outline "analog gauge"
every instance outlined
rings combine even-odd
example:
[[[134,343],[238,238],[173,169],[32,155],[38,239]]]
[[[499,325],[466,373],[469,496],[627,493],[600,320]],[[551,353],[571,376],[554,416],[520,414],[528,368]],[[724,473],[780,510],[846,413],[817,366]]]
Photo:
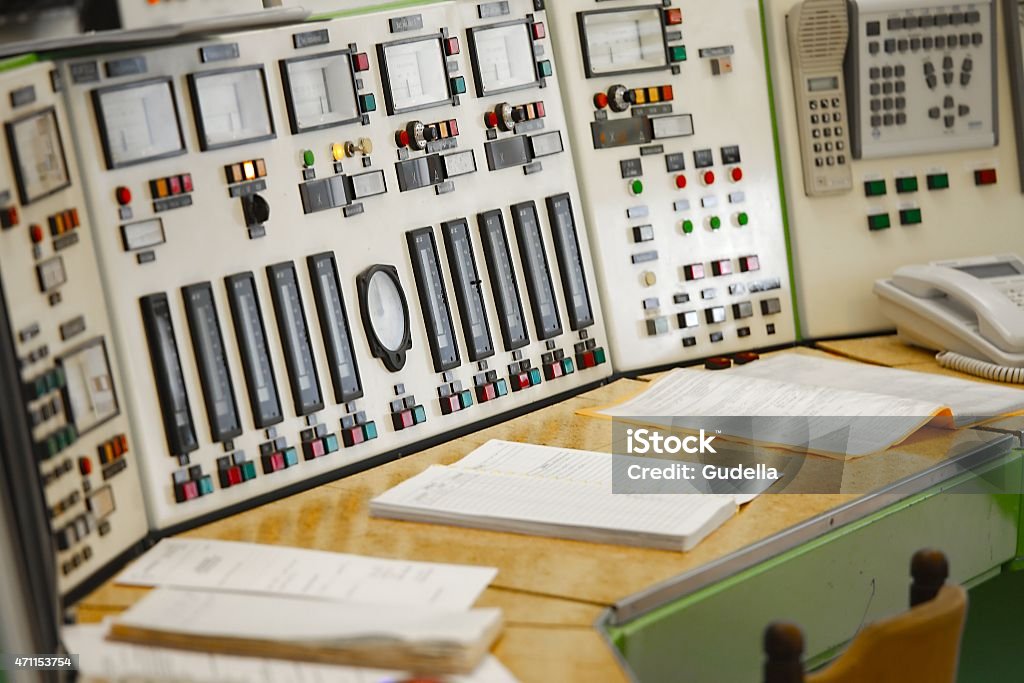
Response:
[[[41,198],[54,193],[70,185],[62,141],[54,108],[49,108],[7,124],[7,134],[22,203],[27,205]]]
[[[666,45],[660,5],[640,9],[604,10],[581,13],[579,19],[587,78],[591,77],[668,68]]]
[[[273,138],[275,134],[271,113],[264,71],[260,65],[235,69],[189,74],[189,82],[201,147],[204,151]]]
[[[538,80],[533,44],[528,23],[524,21],[469,29],[469,40],[478,95],[482,97],[536,85]]]
[[[281,61],[281,69],[287,98],[288,108],[293,134],[359,121],[360,113],[357,101],[353,71],[348,51]]]
[[[384,84],[384,93],[389,115],[430,107],[451,101],[447,67],[439,34],[425,39],[420,38],[378,46]]]
[[[363,324],[374,356],[380,359],[391,372],[398,372],[405,366],[406,352],[412,347],[410,331],[410,317],[407,301],[395,268],[387,265],[374,265],[358,276],[357,280]]]
[[[112,169],[185,153],[185,148],[177,114],[176,104],[171,79],[157,79],[97,90],[93,91],[94,106],[108,169]]]

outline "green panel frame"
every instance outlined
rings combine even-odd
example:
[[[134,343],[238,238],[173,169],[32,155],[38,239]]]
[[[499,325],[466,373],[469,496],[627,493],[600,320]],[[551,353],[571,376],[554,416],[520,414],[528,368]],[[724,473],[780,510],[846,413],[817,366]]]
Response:
[[[1024,451],[1016,450],[1003,455],[984,466],[899,501],[887,507],[621,625],[607,626],[605,631],[639,681],[677,681],[681,683],[758,683],[761,679],[763,628],[773,620],[792,620],[805,630],[809,668],[829,660],[866,623],[907,609],[910,555],[921,547],[938,547],[949,555],[953,581],[973,585],[997,574],[1003,564],[1017,557],[1022,508],[1020,490],[1024,468]]]

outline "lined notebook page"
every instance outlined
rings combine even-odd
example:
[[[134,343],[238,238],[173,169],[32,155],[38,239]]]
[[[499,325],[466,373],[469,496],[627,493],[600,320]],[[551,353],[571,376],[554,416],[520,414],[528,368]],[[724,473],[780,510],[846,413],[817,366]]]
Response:
[[[554,478],[495,473],[457,467],[434,466],[419,475],[402,483],[372,501],[370,508],[374,516],[450,524],[496,530],[590,541],[644,546],[673,550],[687,550],[736,512],[736,503],[731,496],[690,494],[670,495],[646,494],[612,494],[610,482],[601,484]]]

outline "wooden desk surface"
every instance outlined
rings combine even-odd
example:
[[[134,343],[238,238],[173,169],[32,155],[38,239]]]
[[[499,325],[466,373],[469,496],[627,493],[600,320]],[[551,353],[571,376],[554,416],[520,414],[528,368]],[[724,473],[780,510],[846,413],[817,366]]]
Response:
[[[842,473],[844,488],[854,493],[765,495],[757,499],[691,551],[684,553],[598,544],[370,518],[367,505],[372,498],[432,464],[455,462],[489,439],[496,438],[607,452],[613,442],[611,421],[575,415],[577,409],[606,404],[639,391],[645,383],[635,380],[620,380],[583,395],[391,463],[186,532],[182,536],[276,544],[385,557],[494,566],[500,571],[478,604],[504,607],[509,625],[495,652],[522,681],[614,681],[626,679],[593,624],[604,608],[651,585],[705,565],[855,498],[858,492],[872,490],[943,460],[957,433],[933,429],[923,429],[893,451],[847,463]],[[146,591],[107,583],[79,604],[79,619],[91,621],[127,608]],[[811,456],[804,468],[829,468],[833,462]],[[884,341],[881,349],[870,351],[884,357]],[[798,353],[823,353],[804,349]]]

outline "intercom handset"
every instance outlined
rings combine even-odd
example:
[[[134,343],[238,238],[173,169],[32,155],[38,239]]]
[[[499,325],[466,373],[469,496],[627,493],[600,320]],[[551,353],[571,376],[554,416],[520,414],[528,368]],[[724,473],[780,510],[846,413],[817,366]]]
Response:
[[[787,25],[805,189],[807,196],[819,196],[843,193],[852,189],[846,91],[843,76],[843,62],[849,36],[846,0],[806,0],[794,8],[787,18]]]
[[[850,41],[845,65],[850,97],[850,126],[853,158],[877,158],[991,147],[997,143],[997,100],[995,75],[995,12],[993,0],[977,0],[953,4],[945,0],[850,0]]]
[[[890,280],[879,280],[873,289],[881,299],[885,313],[896,322],[899,333],[907,342],[938,350],[947,350],[989,360],[1000,365],[1018,367],[1024,366],[1024,263],[1018,255],[1002,255],[909,266],[898,269]]]

